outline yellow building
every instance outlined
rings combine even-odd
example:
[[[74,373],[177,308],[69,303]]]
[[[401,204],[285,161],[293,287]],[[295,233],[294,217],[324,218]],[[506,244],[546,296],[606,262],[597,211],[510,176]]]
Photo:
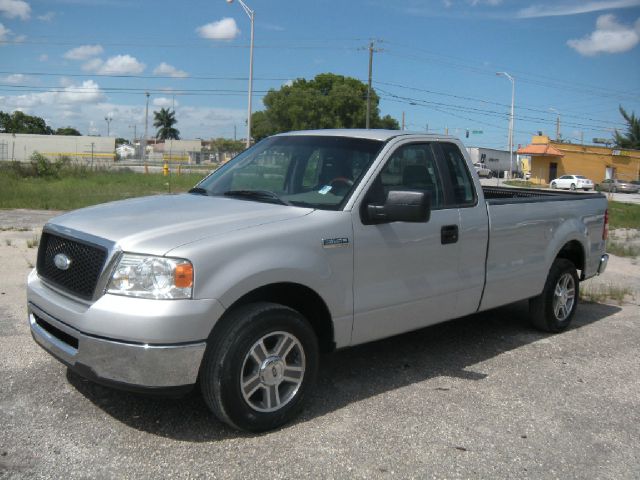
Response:
[[[640,180],[640,150],[632,150],[614,149],[606,147],[556,142],[543,135],[539,135],[532,138],[532,143],[525,147],[518,149],[517,153],[522,162],[528,162],[531,175],[531,181],[538,184],[546,184],[555,178],[564,175],[582,175],[598,183],[608,178],[615,178],[625,181]]]

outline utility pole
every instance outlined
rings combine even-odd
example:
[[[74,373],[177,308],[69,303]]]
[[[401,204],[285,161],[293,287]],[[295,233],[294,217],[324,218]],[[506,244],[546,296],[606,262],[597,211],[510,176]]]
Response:
[[[146,98],[145,121],[145,127],[144,138],[142,142],[141,143],[141,159],[144,159],[146,155],[146,150],[148,135],[148,118],[149,96],[150,96],[149,92],[145,92]]]
[[[405,113],[403,110],[402,115],[402,126],[401,130],[404,131],[405,129]]]
[[[556,122],[556,141],[559,141],[560,139],[560,117],[558,114]]]
[[[368,80],[367,100],[366,117],[366,129],[370,129],[371,102],[372,80],[373,52],[380,52],[383,50],[374,48],[375,42],[374,40],[371,40],[368,48],[369,50],[369,57]]]

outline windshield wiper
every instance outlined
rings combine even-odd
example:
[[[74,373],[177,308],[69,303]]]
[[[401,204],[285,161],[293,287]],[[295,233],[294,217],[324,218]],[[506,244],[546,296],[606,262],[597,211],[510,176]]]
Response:
[[[208,195],[209,193],[206,189],[199,187],[194,187],[189,190],[188,193],[195,194],[204,195]]]
[[[282,199],[275,193],[271,191],[265,190],[231,190],[224,192],[225,197],[226,196],[245,197],[250,199],[254,199],[260,201],[271,201],[272,203],[276,203],[284,205],[291,205],[290,203]]]

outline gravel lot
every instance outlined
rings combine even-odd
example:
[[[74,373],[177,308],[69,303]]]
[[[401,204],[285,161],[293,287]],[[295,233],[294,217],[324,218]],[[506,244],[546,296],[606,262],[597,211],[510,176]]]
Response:
[[[0,478],[132,478],[136,477],[291,478],[307,477],[332,478],[640,478],[640,298],[629,296],[623,305],[581,304],[572,329],[560,335],[543,335],[527,326],[525,302],[378,342],[324,356],[318,386],[309,406],[298,421],[278,431],[254,436],[234,432],[215,420],[197,394],[177,400],[139,396],[103,388],[78,378],[37,346],[31,339],[26,321],[25,278],[35,261],[36,249],[27,246],[51,212],[0,211],[0,364]],[[629,283],[637,292],[640,285],[640,268],[627,259],[613,258],[608,272],[596,281]]]

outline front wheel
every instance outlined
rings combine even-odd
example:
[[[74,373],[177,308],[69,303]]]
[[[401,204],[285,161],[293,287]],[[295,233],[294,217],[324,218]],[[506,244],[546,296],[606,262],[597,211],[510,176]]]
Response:
[[[557,187],[557,184],[554,182],[551,183],[551,188],[554,189],[558,188]]]
[[[296,311],[282,305],[269,303],[256,303],[240,307],[224,318],[221,326],[212,333],[200,372],[201,388],[205,402],[219,419],[237,429],[258,432],[274,429],[289,421],[298,413],[315,381],[318,365],[318,345],[315,333],[305,318]]]
[[[563,331],[568,327],[576,311],[579,294],[579,281],[576,269],[572,262],[562,258],[558,258],[552,264],[542,293],[529,301],[530,316],[532,324],[537,328],[544,331],[555,333]]]
[[[574,191],[576,190],[576,186],[575,184],[571,184],[570,188],[573,192]]]

